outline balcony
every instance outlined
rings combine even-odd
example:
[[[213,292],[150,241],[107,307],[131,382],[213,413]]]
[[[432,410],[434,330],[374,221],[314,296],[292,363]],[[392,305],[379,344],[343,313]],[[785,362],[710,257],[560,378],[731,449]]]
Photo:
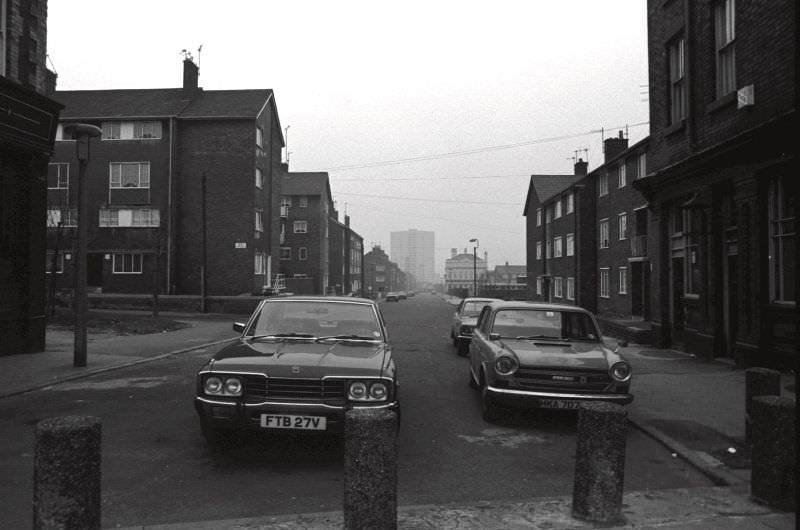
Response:
[[[280,205],[280,217],[282,218],[286,218],[288,217],[289,207],[288,205]]]
[[[642,258],[647,257],[647,235],[638,235],[630,238],[631,244],[631,258]]]

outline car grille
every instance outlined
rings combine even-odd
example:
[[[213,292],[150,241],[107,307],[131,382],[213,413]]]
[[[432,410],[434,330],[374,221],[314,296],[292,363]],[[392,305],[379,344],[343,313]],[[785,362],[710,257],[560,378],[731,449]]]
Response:
[[[518,384],[526,390],[549,392],[550,391],[602,393],[607,390],[612,381],[610,375],[606,372],[578,370],[563,370],[541,369],[520,367],[515,374]]]
[[[462,325],[460,328],[460,334],[465,335],[472,335],[474,328],[474,326],[468,325]]]
[[[311,400],[328,399],[343,399],[345,395],[345,381],[340,379],[328,379],[276,378],[268,378],[260,376],[247,376],[245,387],[245,400],[282,399]]]

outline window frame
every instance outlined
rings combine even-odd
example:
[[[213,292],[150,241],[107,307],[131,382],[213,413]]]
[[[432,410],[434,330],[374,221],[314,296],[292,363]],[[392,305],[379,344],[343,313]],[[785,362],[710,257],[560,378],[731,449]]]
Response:
[[[279,249],[279,260],[282,261],[288,261],[292,259],[292,247],[285,246],[281,246]]]
[[[574,233],[567,233],[566,236],[566,251],[565,253],[567,257],[575,256],[575,246]]]
[[[109,162],[109,189],[150,189],[151,179],[151,165],[149,161],[126,162]],[[124,183],[123,168],[126,166],[137,166],[138,172],[137,179],[138,185],[132,186]],[[116,184],[114,173],[115,167],[119,167],[119,175]]]
[[[553,258],[559,258],[563,256],[563,237],[559,235],[554,237],[553,242]]]
[[[618,215],[618,240],[621,241],[627,240],[628,238],[627,218],[628,216],[627,212],[620,212]]]
[[[298,250],[298,260],[301,261],[307,261],[308,257],[308,248],[306,247],[299,247]]]
[[[49,173],[48,176],[48,185],[47,189],[69,189],[69,178],[70,162],[49,162],[48,165],[48,174],[51,167],[57,168],[55,179],[56,186],[54,187],[49,186],[50,182]],[[66,176],[62,176],[62,168],[65,168]],[[62,180],[67,180],[63,186],[62,184]]]
[[[627,182],[626,165],[625,160],[619,164],[618,169],[618,189],[621,189],[627,186]]]
[[[293,234],[304,234],[308,233],[308,220],[294,220],[293,223]]]
[[[599,221],[598,229],[599,239],[599,249],[605,249],[609,248],[610,242],[610,235],[609,218],[604,218]]]
[[[566,300],[575,300],[575,277],[567,277],[566,282]]]
[[[607,173],[603,172],[598,177],[598,197],[606,196],[609,194],[608,183],[608,177]]]
[[[598,284],[599,290],[599,297],[604,298],[610,298],[610,267],[600,267],[599,270]]]
[[[686,119],[687,113],[686,60],[686,55],[685,36],[681,32],[667,43],[667,60],[668,104],[668,121],[670,125],[680,123]]]
[[[796,240],[796,212],[791,212],[791,190],[786,189],[790,177],[781,175],[771,178],[768,187],[767,218],[769,242],[769,286],[770,290],[769,299],[771,304],[779,304],[796,305],[796,300],[787,297],[788,294],[794,295],[796,287],[795,264],[797,249],[789,247],[788,251],[794,250],[794,256],[786,257],[787,241],[791,246]],[[787,288],[787,282],[792,285]]]
[[[628,270],[627,267],[618,267],[618,283],[619,281],[618,290],[618,294],[624,295],[628,294],[627,287],[628,273],[627,275]]]
[[[736,37],[735,33],[736,19],[736,11],[735,0],[716,0],[713,6],[714,37],[715,55],[716,83],[715,82],[716,98],[719,99],[736,90]]]
[[[112,274],[119,275],[139,275],[143,274],[143,253],[127,252],[120,253],[112,253]],[[121,258],[121,265],[118,271],[118,262]],[[130,263],[126,263],[128,259],[130,259]],[[129,268],[132,270],[124,270]]]

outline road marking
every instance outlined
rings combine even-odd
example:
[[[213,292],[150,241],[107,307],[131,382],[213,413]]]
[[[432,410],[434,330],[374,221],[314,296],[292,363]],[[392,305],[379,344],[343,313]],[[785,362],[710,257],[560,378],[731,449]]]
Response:
[[[473,443],[481,445],[500,446],[505,448],[516,449],[521,445],[533,443],[538,444],[546,443],[549,441],[546,437],[533,435],[526,433],[521,433],[517,431],[509,429],[484,429],[479,436],[460,435],[456,435],[469,443]]]
[[[82,380],[77,382],[65,383],[47,388],[46,390],[55,391],[88,390],[110,390],[124,388],[151,388],[168,383],[169,378],[165,376],[160,377],[144,377],[120,378],[103,381],[98,381]]]

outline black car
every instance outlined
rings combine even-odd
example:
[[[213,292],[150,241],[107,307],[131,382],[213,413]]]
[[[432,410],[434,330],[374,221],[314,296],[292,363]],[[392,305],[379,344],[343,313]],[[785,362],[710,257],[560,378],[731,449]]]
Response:
[[[293,296],[268,298],[261,302],[247,322],[233,324],[233,329],[242,333],[236,342],[225,347],[205,363],[198,373],[195,403],[203,435],[212,447],[219,447],[229,441],[229,434],[240,430],[342,433],[345,411],[357,407],[383,408],[399,412],[397,370],[381,313],[376,302],[368,299],[348,297]]]

